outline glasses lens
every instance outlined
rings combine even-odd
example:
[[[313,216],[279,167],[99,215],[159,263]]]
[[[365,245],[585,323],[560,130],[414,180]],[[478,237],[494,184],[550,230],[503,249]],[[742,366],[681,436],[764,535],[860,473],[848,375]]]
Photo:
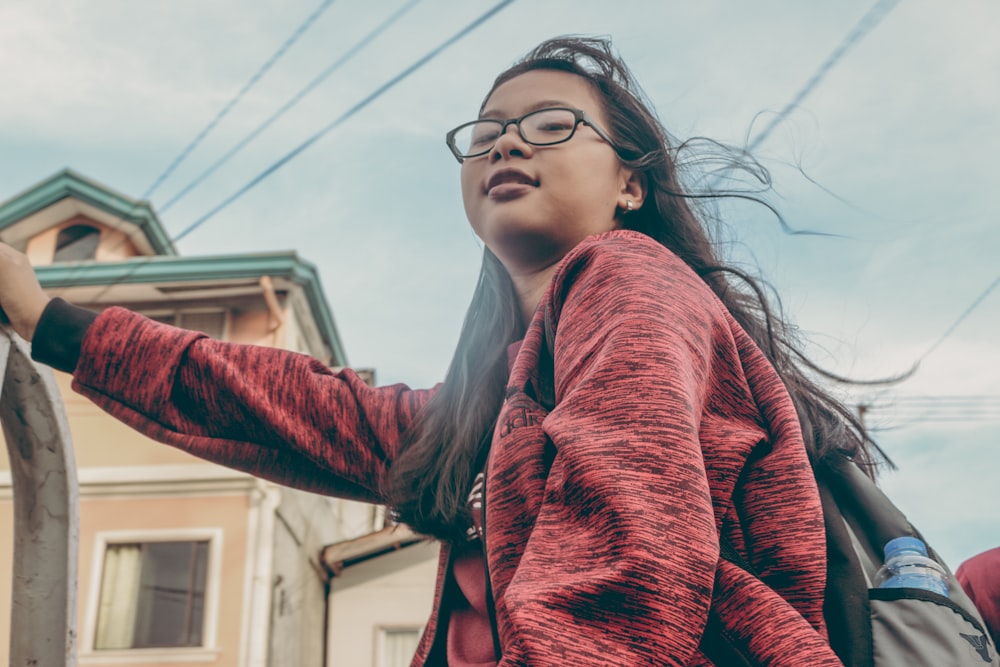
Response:
[[[563,109],[544,109],[524,117],[520,123],[521,133],[527,142],[537,145],[546,145],[559,143],[568,140],[574,132],[576,125],[576,116],[571,110]]]
[[[454,142],[455,146],[462,156],[466,156],[484,153],[490,149],[497,140],[502,126],[501,122],[490,120],[483,120],[467,124],[458,129],[454,135]]]

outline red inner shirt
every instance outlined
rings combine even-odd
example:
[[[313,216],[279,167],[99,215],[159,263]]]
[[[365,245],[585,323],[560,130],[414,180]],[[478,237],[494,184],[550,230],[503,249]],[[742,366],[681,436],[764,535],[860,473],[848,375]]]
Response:
[[[495,657],[486,598],[485,571],[480,542],[476,540],[455,547],[450,574],[457,585],[451,601],[447,637],[447,659],[449,667],[495,667],[497,662]]]

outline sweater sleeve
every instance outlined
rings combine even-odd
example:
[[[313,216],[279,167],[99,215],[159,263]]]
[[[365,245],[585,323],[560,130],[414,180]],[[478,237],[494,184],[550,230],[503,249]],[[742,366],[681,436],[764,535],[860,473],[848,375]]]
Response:
[[[57,297],[53,299],[47,304],[37,325],[32,341],[32,356],[35,360],[67,373],[72,373],[77,364],[84,335],[98,314],[90,310],[74,306]]]
[[[370,388],[349,368],[336,374],[312,357],[278,349],[217,341],[202,334],[161,324],[121,308],[109,308],[95,318],[84,334],[72,387],[116,417],[150,437],[210,461],[297,488],[366,501],[379,502],[382,478],[399,448],[402,436],[433,390],[413,391],[402,385]]]
[[[713,506],[699,439],[699,417],[704,407],[720,314],[717,305],[680,262],[659,245],[613,235],[595,243],[585,242],[566,258],[549,291],[556,324],[554,347],[556,406],[542,423],[554,449],[543,502],[518,570],[504,596],[514,634],[511,664],[592,664],[599,655],[602,664],[688,665],[697,648],[710,606],[718,546]]]

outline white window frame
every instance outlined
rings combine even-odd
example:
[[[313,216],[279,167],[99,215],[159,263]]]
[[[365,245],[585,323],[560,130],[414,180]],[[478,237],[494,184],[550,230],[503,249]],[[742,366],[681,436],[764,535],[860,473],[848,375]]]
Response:
[[[188,529],[103,531],[96,533],[94,546],[83,635],[81,639],[79,660],[81,664],[95,663],[118,664],[188,662],[206,662],[218,660],[219,652],[217,641],[219,604],[222,564],[223,530],[219,528],[192,528]],[[127,543],[178,542],[203,542],[208,542],[208,558],[206,576],[204,616],[203,645],[195,647],[113,649],[95,649],[95,639],[105,557],[108,546]]]
[[[385,643],[388,632],[408,631],[412,631],[416,633],[418,643],[423,634],[424,626],[420,624],[379,624],[375,626],[375,640],[374,667],[393,667],[386,665],[386,652]]]

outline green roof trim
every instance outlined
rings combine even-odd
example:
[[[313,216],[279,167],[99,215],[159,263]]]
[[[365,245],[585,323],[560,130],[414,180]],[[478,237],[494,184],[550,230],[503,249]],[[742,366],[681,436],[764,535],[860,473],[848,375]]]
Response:
[[[176,256],[177,252],[171,240],[148,202],[131,199],[80,175],[70,169],[66,169],[0,204],[0,231],[9,226],[68,197],[73,197],[123,220],[137,225],[149,241],[155,253],[161,255]]]
[[[42,286],[48,289],[101,285],[213,281],[219,281],[266,276],[284,278],[302,287],[322,338],[331,349],[333,365],[347,365],[346,355],[315,266],[299,257],[293,252],[206,256],[198,257],[155,257],[135,258],[118,262],[74,262],[35,267],[35,271]]]

